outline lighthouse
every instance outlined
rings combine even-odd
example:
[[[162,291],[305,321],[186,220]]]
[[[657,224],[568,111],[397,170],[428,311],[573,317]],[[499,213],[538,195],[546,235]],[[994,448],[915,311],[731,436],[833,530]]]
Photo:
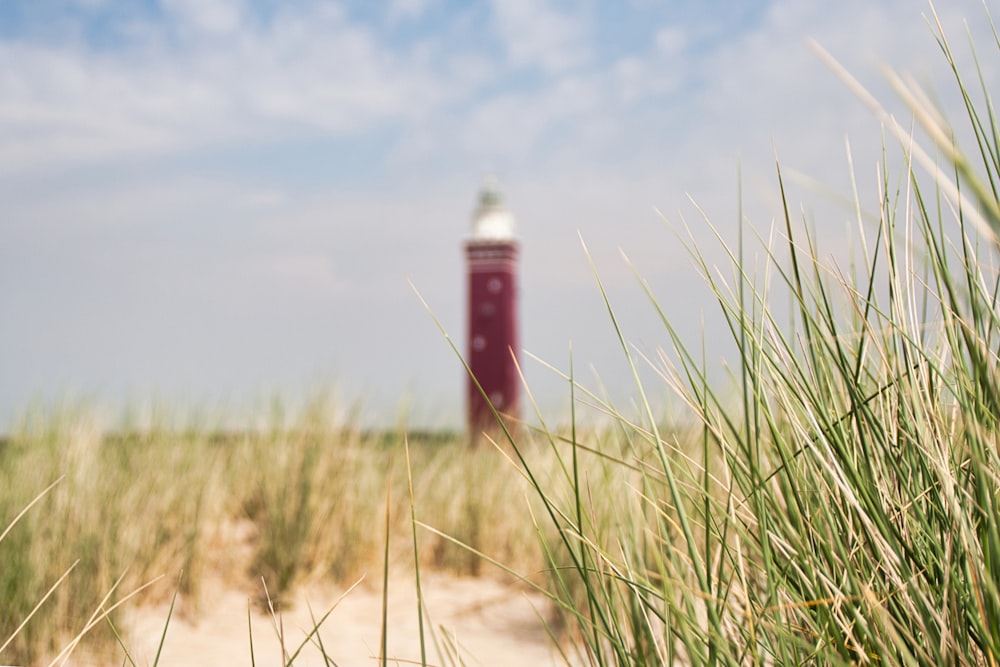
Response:
[[[473,443],[478,442],[484,432],[497,432],[499,424],[493,410],[500,414],[508,429],[513,429],[519,419],[521,385],[516,363],[518,356],[517,270],[519,246],[515,236],[515,219],[504,205],[496,184],[488,181],[480,192],[478,204],[473,214],[471,235],[464,243],[467,273],[467,361],[470,373],[467,386],[467,415],[469,434]]]

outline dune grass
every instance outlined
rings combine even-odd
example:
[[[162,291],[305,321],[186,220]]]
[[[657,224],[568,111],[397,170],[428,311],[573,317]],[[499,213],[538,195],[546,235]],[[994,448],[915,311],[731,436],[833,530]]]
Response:
[[[115,590],[108,604],[147,584],[133,602],[165,602],[180,593],[178,609],[195,617],[207,594],[221,586],[239,587],[257,602],[258,611],[280,610],[296,588],[319,580],[351,584],[364,574],[376,583],[383,558],[387,483],[391,492],[392,568],[411,567],[409,492],[403,444],[408,438],[413,472],[413,495],[422,517],[448,532],[527,571],[541,570],[541,551],[525,504],[525,483],[499,452],[470,452],[464,436],[366,432],[328,421],[336,406],[319,399],[300,416],[290,420],[279,409],[260,430],[227,433],[203,426],[171,426],[167,420],[146,430],[105,430],[96,423],[92,411],[82,407],[28,419],[0,445],[0,472],[7,483],[0,488],[0,517],[9,522],[55,479],[60,480],[28,510],[0,541],[0,635],[15,630],[68,567],[74,567],[0,654],[0,664],[38,664],[54,655],[82,628],[111,588]],[[418,536],[424,568],[477,575],[482,562],[449,540],[425,531]],[[120,649],[111,623],[104,622],[90,630],[84,649],[115,656]],[[123,628],[121,614],[110,614],[114,627]]]
[[[712,385],[702,353],[679,338],[658,297],[646,286],[652,306],[661,316],[668,345],[655,359],[639,359],[608,300],[607,309],[635,375],[640,419],[602,406],[620,425],[612,445],[593,450],[579,433],[548,440],[563,462],[573,494],[561,498],[543,481],[532,479],[544,521],[559,537],[545,546],[555,582],[553,595],[588,664],[817,664],[994,665],[1000,650],[1000,453],[1000,321],[997,258],[1000,227],[1000,131],[987,88],[971,91],[957,71],[949,42],[940,31],[937,42],[956,75],[976,145],[969,155],[956,150],[952,131],[920,93],[892,78],[921,129],[914,136],[876,105],[890,136],[878,174],[878,201],[855,203],[860,243],[847,263],[838,262],[819,248],[809,220],[793,219],[779,166],[776,180],[786,208],[775,227],[757,236],[766,261],[754,271],[744,261],[751,231],[740,219],[737,241],[729,246],[717,231],[731,270],[711,267],[704,246],[688,245],[694,264],[716,298],[737,350],[735,393]],[[649,362],[690,413],[694,432],[661,427],[636,368]],[[533,458],[510,438],[526,475],[532,476]],[[596,459],[612,483],[602,485],[589,476]],[[899,150],[903,167],[894,177],[888,155]]]
[[[659,297],[640,280],[663,324],[665,348],[652,358],[639,358],[605,296],[609,317],[635,375],[639,417],[624,414],[565,375],[575,410],[596,409],[613,418],[610,429],[583,429],[586,419],[575,414],[568,428],[506,434],[498,448],[469,449],[463,436],[422,439],[402,433],[369,433],[327,420],[333,406],[321,399],[294,421],[277,411],[257,430],[224,433],[209,427],[100,428],[85,408],[26,420],[0,447],[0,525],[11,525],[0,540],[0,663],[33,664],[56,655],[96,618],[88,650],[118,657],[116,602],[135,592],[138,602],[181,598],[192,615],[214,580],[256,592],[263,608],[279,608],[295,587],[322,578],[348,583],[372,567],[387,585],[391,568],[441,569],[476,575],[495,565],[551,596],[553,636],[570,664],[688,665],[809,664],[995,665],[1000,651],[1000,364],[1000,279],[996,263],[1000,233],[1000,129],[981,73],[974,88],[958,73],[949,43],[938,25],[937,43],[956,77],[975,144],[969,153],[957,151],[951,130],[917,90],[893,79],[922,131],[912,135],[876,106],[890,136],[878,177],[878,200],[855,202],[859,244],[847,262],[828,259],[807,221],[793,217],[779,166],[776,180],[786,210],[775,226],[758,235],[741,220],[735,244],[722,243],[730,270],[716,271],[705,247],[689,244],[693,264],[715,297],[737,350],[733,387],[714,387],[702,350],[679,338]],[[687,411],[686,421],[664,427],[637,369],[648,363]],[[767,261],[752,271],[744,260],[752,236]]]

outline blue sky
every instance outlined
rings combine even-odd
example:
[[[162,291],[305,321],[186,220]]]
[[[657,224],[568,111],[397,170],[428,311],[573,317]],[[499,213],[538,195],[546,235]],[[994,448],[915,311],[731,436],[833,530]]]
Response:
[[[319,388],[332,388],[372,424],[393,422],[406,403],[413,423],[460,425],[462,369],[408,284],[412,280],[460,346],[464,340],[461,245],[484,173],[496,173],[521,230],[524,349],[564,369],[571,340],[580,377],[627,403],[631,383],[579,240],[584,238],[637,349],[653,356],[668,341],[619,251],[626,253],[694,346],[706,340],[710,364],[723,368],[724,338],[713,308],[673,230],[685,219],[710,256],[722,263],[692,198],[724,233],[735,235],[738,163],[743,173],[744,213],[763,230],[777,213],[774,150],[788,171],[824,184],[792,191],[837,249],[851,216],[835,199],[850,192],[844,141],[849,136],[863,192],[873,191],[880,125],[807,47],[814,38],[884,100],[892,101],[879,68],[888,64],[933,89],[952,118],[959,118],[958,99],[926,22],[929,5],[913,0],[698,2],[567,0],[276,2],[241,0],[2,0],[0,15],[0,428],[9,429],[28,407],[86,400],[116,415],[123,405],[161,404],[179,412],[249,411],[275,393],[293,402]],[[965,24],[985,54],[992,39],[981,2],[954,0],[936,8],[966,61]],[[565,414],[565,387],[540,365],[526,362],[527,377],[547,411]],[[986,78],[1000,78],[995,59],[985,58]]]

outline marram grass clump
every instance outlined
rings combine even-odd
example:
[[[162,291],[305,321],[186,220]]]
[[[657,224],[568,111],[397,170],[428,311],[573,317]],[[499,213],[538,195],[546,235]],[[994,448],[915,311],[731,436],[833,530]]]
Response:
[[[575,493],[563,498],[539,481],[534,490],[545,506],[541,516],[559,538],[546,546],[563,622],[578,642],[579,660],[591,664],[817,664],[994,665],[1000,656],[1000,304],[1000,245],[1000,132],[987,88],[979,90],[980,108],[960,76],[958,82],[976,144],[971,154],[958,153],[938,113],[914,102],[925,97],[900,90],[940,156],[938,163],[887,115],[883,115],[902,156],[902,172],[891,177],[888,158],[879,168],[878,201],[855,203],[862,242],[845,272],[824,254],[806,222],[792,218],[780,167],[777,175],[786,214],[763,240],[765,265],[755,273],[744,264],[743,220],[738,243],[724,249],[733,262],[729,275],[708,265],[705,249],[690,245],[691,257],[717,300],[737,351],[735,393],[713,386],[701,356],[678,337],[668,315],[648,288],[669,345],[654,364],[661,379],[689,409],[693,430],[663,429],[636,372],[637,395],[645,413],[637,420],[603,405],[621,426],[615,443],[592,448],[581,433],[549,442],[563,460]],[[623,482],[599,490],[581,472],[597,460]],[[639,365],[609,301],[607,308],[633,370]],[[942,32],[938,43],[951,66],[955,60]],[[531,455],[518,449],[521,464],[531,476]]]
[[[91,410],[78,407],[40,418],[29,418],[0,445],[0,472],[7,483],[0,488],[0,523],[9,529],[0,541],[0,664],[47,664],[95,618],[127,598],[128,605],[167,602],[177,596],[174,612],[194,619],[220,586],[245,591],[259,613],[282,608],[298,588],[318,582],[352,584],[362,575],[378,586],[385,542],[384,515],[390,503],[390,565],[395,569],[414,567],[404,444],[409,441],[413,495],[423,521],[525,571],[541,571],[544,562],[525,499],[525,482],[497,450],[470,452],[466,438],[454,434],[430,439],[398,432],[368,432],[329,420],[337,407],[323,397],[293,420],[277,409],[262,428],[246,431],[224,431],[208,427],[174,427],[165,419],[146,429],[102,429]],[[421,567],[466,575],[479,573],[483,562],[450,540],[428,531],[418,536]],[[125,622],[121,607],[95,622],[82,639],[80,648],[106,662],[122,662]]]

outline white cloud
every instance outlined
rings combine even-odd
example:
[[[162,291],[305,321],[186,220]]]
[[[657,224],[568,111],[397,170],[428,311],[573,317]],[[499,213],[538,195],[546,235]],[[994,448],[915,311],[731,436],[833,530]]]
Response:
[[[389,4],[388,15],[390,21],[397,21],[418,18],[425,13],[435,0],[392,0]]]
[[[590,29],[586,14],[576,2],[567,10],[560,10],[552,0],[493,0],[491,6],[496,19],[496,27],[513,65],[538,67],[550,73],[559,72],[587,62],[591,58]]]
[[[687,46],[687,38],[683,29],[678,26],[669,26],[659,30],[656,34],[655,39],[656,48],[660,52],[669,55],[679,54]]]
[[[0,135],[6,146],[0,157],[0,171],[25,170],[129,156],[179,152],[203,145],[291,133],[296,126],[337,136],[420,115],[437,104],[443,92],[427,64],[396,55],[389,44],[380,44],[368,30],[347,22],[339,11],[321,7],[308,14],[281,14],[268,26],[252,28],[241,23],[238,3],[197,1],[171,5],[184,21],[221,33],[209,40],[179,38],[185,46],[181,51],[153,40],[127,47],[124,53],[103,54],[76,46],[0,43],[0,80]],[[164,30],[146,26],[135,33],[162,37]]]
[[[876,3],[858,2],[819,6],[787,0],[776,1],[756,28],[717,50],[701,65],[698,74],[702,81],[698,101],[704,115],[696,141],[713,143],[718,150],[766,152],[771,141],[789,162],[822,178],[825,173],[843,174],[843,136],[856,134],[857,146],[870,149],[861,159],[877,159],[879,151],[879,127],[873,116],[808,48],[807,40],[814,38],[891,108],[897,105],[880,71],[884,65],[920,72],[922,78],[938,89],[950,87],[949,73],[935,47],[928,26],[909,2]]]
[[[461,135],[464,147],[474,154],[520,158],[529,155],[549,129],[555,124],[585,117],[599,108],[602,102],[595,77],[568,77],[552,83],[551,87],[532,93],[503,95],[479,104],[463,124]]]
[[[109,0],[73,0],[73,4],[85,10],[91,11],[101,9],[107,5]]]
[[[272,189],[266,189],[264,190],[256,190],[249,193],[237,200],[239,204],[249,209],[270,208],[280,206],[287,203],[288,199],[287,195],[283,192]]]
[[[302,251],[291,253],[283,253],[265,259],[259,267],[264,279],[270,282],[275,289],[292,291],[300,293],[307,293],[324,297],[330,297],[345,289],[344,281],[337,275],[329,255],[314,251]]]
[[[189,25],[198,30],[210,33],[231,33],[240,27],[243,10],[242,0],[163,0],[165,9],[179,18],[185,25]]]
[[[627,105],[667,94],[676,90],[682,83],[688,61],[679,55],[656,53],[644,58],[631,56],[623,58],[615,64],[611,83],[619,100]]]

